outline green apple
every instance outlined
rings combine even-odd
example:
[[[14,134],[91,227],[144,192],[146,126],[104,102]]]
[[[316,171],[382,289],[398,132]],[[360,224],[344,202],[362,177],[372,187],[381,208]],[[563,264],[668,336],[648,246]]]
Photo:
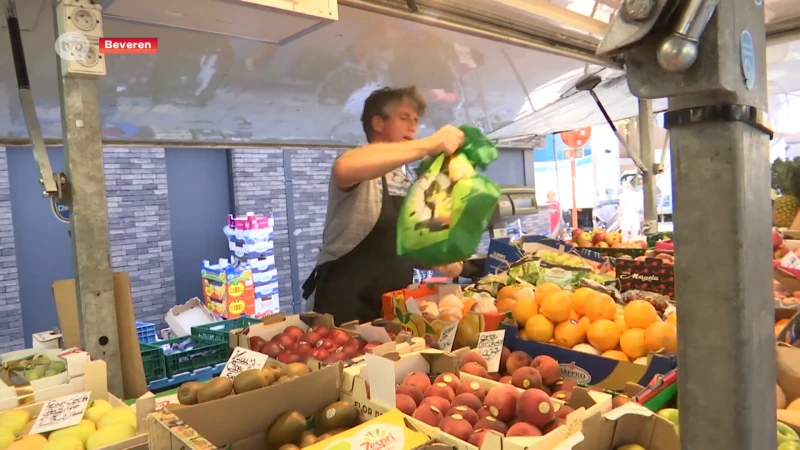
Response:
[[[779,421],[777,423],[777,440],[778,444],[782,444],[786,442],[796,441],[800,441],[800,437],[791,427]]]
[[[665,408],[658,411],[658,416],[676,425],[680,424],[679,423],[679,410],[674,408]]]
[[[788,441],[784,442],[778,446],[777,450],[800,450],[800,441]]]

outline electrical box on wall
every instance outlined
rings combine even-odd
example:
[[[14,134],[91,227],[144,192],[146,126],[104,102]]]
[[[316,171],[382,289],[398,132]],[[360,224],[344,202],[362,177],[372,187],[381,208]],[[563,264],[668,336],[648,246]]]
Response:
[[[62,74],[66,76],[93,77],[101,76],[106,74],[105,58],[99,53],[99,41],[103,36],[102,7],[87,0],[62,0],[56,10],[58,35],[56,42],[56,51],[62,59]]]

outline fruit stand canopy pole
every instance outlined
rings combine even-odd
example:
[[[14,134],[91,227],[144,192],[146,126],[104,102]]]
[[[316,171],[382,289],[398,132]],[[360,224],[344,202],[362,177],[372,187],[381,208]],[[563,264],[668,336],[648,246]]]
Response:
[[[601,50],[624,53],[630,90],[640,98],[669,98],[669,109],[665,121],[671,137],[675,208],[675,289],[680,311],[678,335],[680,430],[681,450],[748,450],[776,448],[775,385],[775,341],[772,332],[774,313],[771,291],[769,162],[766,153],[771,132],[762,119],[766,104],[765,24],[762,0],[685,0],[663,27],[653,27],[668,2],[626,0],[648,8],[644,18],[619,14],[608,30]]]

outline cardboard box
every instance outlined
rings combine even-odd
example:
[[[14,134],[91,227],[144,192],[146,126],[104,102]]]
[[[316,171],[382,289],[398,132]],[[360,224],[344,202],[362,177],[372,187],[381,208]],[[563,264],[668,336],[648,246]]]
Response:
[[[628,382],[647,385],[653,377],[659,374],[665,374],[677,366],[677,357],[673,355],[648,354],[648,365],[635,364],[631,362],[620,361],[549,344],[519,338],[517,326],[510,324],[502,324],[505,331],[504,345],[512,351],[523,351],[534,357],[540,355],[549,355],[558,361],[561,367],[561,373],[564,378],[571,378],[581,383],[609,390],[623,390]]]
[[[22,405],[39,402],[76,392],[76,386],[82,385],[82,380],[71,381],[83,376],[85,372],[85,365],[89,360],[89,354],[81,350],[73,349],[65,351],[58,349],[27,349],[4,354],[0,356],[0,362],[7,367],[12,367],[21,361],[30,359],[33,363],[40,358],[44,361],[62,361],[66,367],[65,372],[21,384],[21,379],[14,374],[13,381],[10,377],[10,371],[6,370],[0,379],[0,410],[10,409]]]
[[[632,290],[640,290],[652,292],[670,297],[674,299],[674,266],[670,264],[666,264],[662,259],[656,258],[647,258],[644,260],[638,260],[618,259],[616,265],[616,275],[618,280],[620,293]]]
[[[343,398],[353,401],[357,406],[364,421],[378,416],[394,408],[395,386],[401,383],[404,377],[410,373],[417,372],[432,374],[457,373],[458,354],[442,352],[438,350],[426,350],[412,354],[402,355],[368,356],[366,365],[344,369],[345,381],[343,388]],[[585,415],[601,414],[611,410],[612,396],[605,393],[576,388],[569,404],[577,411],[568,417],[568,426],[561,427],[543,437],[537,438],[505,438],[499,437],[485,440],[481,450],[535,450],[549,450],[575,432],[580,429],[580,423]],[[423,432],[437,441],[446,443],[459,450],[478,450],[477,448],[452,436],[409,417],[408,421],[417,429]],[[459,375],[462,382],[479,382],[486,390],[501,385],[493,381],[463,373]]]
[[[161,450],[213,450],[231,445],[237,450],[264,450],[267,430],[280,415],[290,411],[297,411],[308,417],[340,399],[343,376],[341,364],[328,366],[292,381],[202,404],[180,408],[171,413],[165,411],[152,413],[148,418],[149,440],[150,448]],[[369,439],[380,438],[385,447],[398,450],[411,450],[429,442],[429,437],[425,434],[406,427],[405,418],[398,410],[375,420],[364,423],[335,437],[306,448],[314,450],[322,450],[341,441],[348,441],[350,448],[362,448]],[[278,399],[291,399],[291,401],[275,401]],[[226,412],[239,412],[234,415]]]
[[[608,259],[596,252],[583,248],[570,245],[565,242],[538,235],[526,235],[519,240],[513,242],[508,238],[491,239],[489,246],[486,263],[486,274],[492,274],[508,270],[509,266],[518,261],[526,254],[533,254],[540,250],[546,250],[561,254],[571,253],[581,257],[585,264],[593,268],[598,268],[608,263]]]
[[[208,324],[218,321],[209,311],[201,300],[197,298],[193,298],[182,305],[176,306],[170,309],[166,315],[165,319],[175,337],[191,336],[191,328],[195,326]]]
[[[638,444],[649,450],[680,450],[680,440],[675,426],[646,408],[633,403],[627,403],[603,415],[597,415],[585,418],[580,432],[572,436],[555,448],[555,450],[614,450],[622,445],[631,444]]]
[[[438,302],[443,297],[451,294],[464,299],[464,306],[463,317],[459,322],[455,340],[452,348],[475,347],[480,333],[486,331],[496,331],[506,315],[505,313],[480,313],[468,311],[474,303],[463,297],[460,285],[445,283],[440,284],[426,284],[414,286],[401,290],[383,294],[382,300],[383,318],[387,320],[394,320],[401,324],[404,330],[413,336],[425,338],[429,344],[438,343],[441,331],[453,323],[442,320],[427,320],[415,307],[416,303],[409,304],[408,300],[432,300]]]
[[[53,330],[42,332],[32,334],[32,349],[46,349],[53,350],[62,349],[64,346],[64,340],[63,335],[58,328],[54,328]]]

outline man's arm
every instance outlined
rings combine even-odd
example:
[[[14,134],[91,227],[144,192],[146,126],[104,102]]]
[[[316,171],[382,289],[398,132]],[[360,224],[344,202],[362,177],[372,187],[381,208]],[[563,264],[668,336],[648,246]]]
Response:
[[[339,189],[345,190],[353,187],[362,182],[378,178],[404,165],[418,160],[432,153],[436,147],[431,139],[425,138],[419,140],[391,143],[380,142],[366,145],[345,153],[335,160],[332,170],[332,177],[335,184]]]

